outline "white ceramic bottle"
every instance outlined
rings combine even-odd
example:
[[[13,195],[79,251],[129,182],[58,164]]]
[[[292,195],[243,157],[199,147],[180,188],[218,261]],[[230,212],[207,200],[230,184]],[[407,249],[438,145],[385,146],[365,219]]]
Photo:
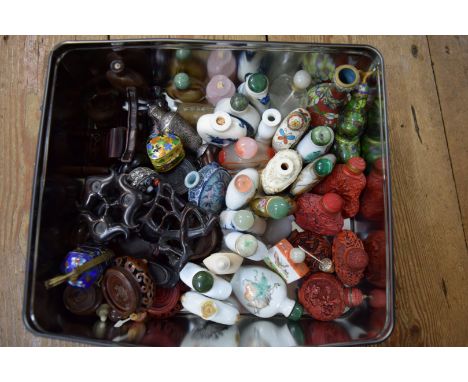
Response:
[[[181,303],[186,310],[204,319],[226,325],[234,325],[240,318],[239,312],[235,307],[230,304],[215,300],[193,291],[189,291],[181,296]]]
[[[277,153],[268,163],[261,175],[261,181],[263,190],[266,194],[271,195],[276,194],[284,190],[295,181],[302,169],[302,159],[298,153],[294,150],[286,149],[277,152]]]
[[[219,111],[211,114],[202,115],[198,120],[197,125],[197,132],[204,142],[220,147],[226,146],[236,141],[240,138],[246,136],[248,131],[247,125],[237,118],[225,112]]]
[[[250,234],[246,234],[239,232],[230,232],[224,236],[224,243],[227,248],[243,257],[253,261],[259,261],[263,260],[268,253],[268,250],[264,243],[259,240]]]
[[[255,108],[260,113],[262,113],[269,108],[270,103],[269,90],[269,83],[268,79],[264,74],[260,73],[255,73],[248,76],[245,82],[241,84],[238,88],[238,92],[245,95],[249,100],[249,101]]]
[[[255,138],[258,141],[266,144],[271,145],[272,139],[278,127],[281,122],[281,116],[280,112],[276,109],[271,108],[263,112],[261,121],[259,124]]]
[[[213,274],[206,269],[194,263],[188,262],[182,269],[180,272],[180,279],[188,286],[192,289],[209,297],[221,300],[228,298],[232,294],[232,289],[229,283],[225,280]]]
[[[221,228],[243,232],[249,232],[255,234],[261,235],[265,232],[267,224],[265,220],[255,215],[252,211],[246,210],[233,211],[231,210],[223,210],[220,215],[220,224]]]
[[[262,52],[246,51],[242,51],[240,55],[238,60],[237,71],[237,77],[240,83],[246,81],[247,76],[251,74],[256,73],[260,70],[261,63],[266,53]]]
[[[234,210],[240,209],[246,205],[255,195],[259,186],[259,176],[258,171],[254,169],[249,168],[241,171],[232,179],[228,186],[226,194],[226,205],[229,209]]]
[[[314,128],[304,136],[296,147],[296,151],[300,154],[303,159],[304,163],[309,163],[311,162],[320,156],[328,152],[334,141],[334,133],[332,129],[327,126],[318,126]]]
[[[231,281],[234,294],[242,305],[251,313],[259,317],[268,318],[280,313],[292,320],[298,320],[302,315],[303,310],[301,305],[294,301],[288,298],[286,284],[280,276],[273,272],[265,268],[257,266],[242,266],[236,273]]]
[[[300,139],[309,127],[310,121],[310,113],[305,109],[299,108],[290,112],[283,120],[277,129],[272,140],[272,145],[275,150],[278,151],[292,148],[297,145]]]
[[[212,272],[216,274],[222,275],[235,273],[241,265],[243,261],[243,257],[235,253],[231,252],[221,252],[217,253],[214,253],[207,257],[203,261],[204,265]]]
[[[244,94],[236,93],[232,97],[219,100],[215,107],[215,112],[219,111],[223,111],[231,115],[233,115],[244,121],[247,124],[248,132],[247,136],[253,137],[256,134],[258,127],[261,118],[259,113],[253,106],[249,104],[249,100],[247,98]]]

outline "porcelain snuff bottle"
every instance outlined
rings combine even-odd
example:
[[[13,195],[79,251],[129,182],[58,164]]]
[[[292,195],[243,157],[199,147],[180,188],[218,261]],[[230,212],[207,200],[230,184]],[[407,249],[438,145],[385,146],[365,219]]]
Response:
[[[295,200],[287,196],[280,196],[277,195],[273,196],[262,196],[256,197],[249,203],[250,207],[255,214],[262,217],[269,218],[277,220],[285,217],[294,213],[296,209],[296,204]]]
[[[240,138],[246,136],[248,132],[247,125],[241,121],[241,120],[222,111],[215,111],[214,113],[202,115],[198,120],[197,125],[197,132],[204,142],[210,144],[220,147],[226,146],[235,142]]]
[[[207,270],[194,263],[189,262],[180,270],[180,279],[188,286],[192,289],[208,297],[220,300],[226,299],[231,295],[232,289],[230,284],[225,280],[213,274]]]
[[[204,265],[212,272],[216,274],[222,275],[227,274],[233,274],[238,270],[242,263],[244,259],[243,257],[235,253],[229,252],[221,252],[212,254],[203,260]]]
[[[302,159],[298,153],[294,150],[288,149],[277,152],[276,154],[268,163],[261,175],[261,183],[265,194],[270,195],[276,194],[284,190],[294,182],[302,169]]]
[[[272,109],[268,109],[262,113],[262,117],[260,122],[255,136],[255,140],[270,145],[273,137],[279,125],[282,121],[280,112],[276,109],[270,108]]]
[[[264,260],[266,264],[283,278],[288,284],[297,280],[305,276],[309,273],[309,269],[304,262],[305,258],[303,251],[301,259],[296,255],[297,251],[288,240],[284,239],[272,246]]]
[[[237,71],[237,77],[239,82],[244,82],[249,75],[259,72],[261,68],[262,62],[264,58],[265,54],[264,52],[246,51],[242,51],[240,55],[238,60]]]
[[[210,298],[196,292],[190,291],[181,296],[181,302],[184,308],[190,312],[206,320],[207,320],[226,325],[234,325],[239,319],[239,310],[230,304]]]
[[[335,165],[336,161],[336,157],[332,154],[327,154],[323,156],[316,159],[311,163],[304,167],[299,175],[291,187],[290,192],[294,196],[302,194],[309,191],[320,182],[320,181],[331,173]]]
[[[330,127],[326,126],[318,126],[314,128],[303,137],[297,146],[296,149],[303,159],[304,163],[309,163],[321,156],[327,153],[331,147],[334,141],[334,135],[333,131]]]
[[[238,89],[239,93],[244,94],[259,113],[262,113],[269,108],[270,103],[269,88],[269,83],[268,79],[264,74],[260,73],[256,73],[248,76],[245,82],[240,85]]]
[[[254,236],[250,234],[246,234],[239,232],[230,232],[224,236],[224,243],[227,248],[243,257],[253,261],[260,261],[264,259],[268,252],[268,250],[264,243],[259,240]]]
[[[300,139],[309,127],[310,119],[310,115],[306,109],[299,108],[292,111],[285,117],[277,129],[272,140],[272,145],[275,150],[278,151],[295,147],[298,143]]]
[[[231,230],[242,232],[247,232],[259,235],[261,235],[265,232],[266,228],[266,221],[263,219],[255,215],[252,211],[246,210],[240,210],[236,211],[230,210],[226,210],[221,212],[220,217],[220,224],[221,228]]]
[[[226,194],[226,206],[232,210],[236,210],[241,208],[248,204],[248,203],[255,195],[259,186],[259,175],[257,170],[248,168],[241,171],[232,179],[228,186]]]

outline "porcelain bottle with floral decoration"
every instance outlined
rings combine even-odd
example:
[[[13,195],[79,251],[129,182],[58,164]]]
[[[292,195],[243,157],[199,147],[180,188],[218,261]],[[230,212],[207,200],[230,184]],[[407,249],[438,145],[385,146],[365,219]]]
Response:
[[[272,147],[277,151],[292,148],[297,145],[301,137],[302,137],[309,127],[310,121],[310,115],[306,109],[299,108],[290,112],[283,120],[277,129],[272,140]]]

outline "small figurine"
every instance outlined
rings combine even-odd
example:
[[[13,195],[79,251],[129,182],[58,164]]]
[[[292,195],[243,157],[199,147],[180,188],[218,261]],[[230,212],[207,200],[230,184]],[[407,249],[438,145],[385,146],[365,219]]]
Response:
[[[205,210],[216,214],[221,212],[224,207],[227,188],[231,180],[231,177],[225,169],[215,162],[205,166],[198,171],[193,171],[188,174],[185,179],[185,186],[189,189],[188,200],[198,206]]]
[[[306,230],[319,235],[334,235],[341,231],[344,223],[343,218],[341,213],[344,201],[338,194],[332,193],[328,193],[322,196],[310,193],[302,194],[296,201],[297,203],[297,209],[295,214],[296,222],[300,227]]]
[[[182,269],[180,272],[180,279],[190,288],[208,297],[220,300],[226,299],[231,295],[232,289],[231,285],[225,280],[213,274],[207,270],[194,263],[188,262]]]
[[[385,231],[379,230],[370,233],[363,243],[364,244],[365,250],[369,257],[369,263],[365,275],[368,282],[377,287],[381,288],[385,288],[386,284],[386,244]]]
[[[147,152],[153,166],[157,172],[167,172],[175,167],[184,159],[185,155],[184,149],[180,138],[171,133],[163,135],[158,135],[150,139],[147,144]]]
[[[332,154],[327,154],[323,156],[316,159],[311,163],[304,167],[299,175],[292,185],[290,191],[291,194],[295,196],[302,194],[311,190],[315,186],[323,179],[331,173],[335,165],[336,161],[336,157]]]
[[[346,286],[355,286],[360,282],[364,275],[364,272],[369,262],[369,258],[365,250],[362,242],[353,231],[344,230],[335,236],[332,247],[332,257],[337,276]]]
[[[229,98],[223,98],[216,104],[215,111],[223,111],[240,119],[246,124],[248,129],[247,136],[252,137],[256,134],[258,126],[260,122],[260,113],[250,104],[247,98],[244,94],[236,93]]]
[[[349,139],[336,135],[335,136],[335,140],[332,148],[332,152],[336,155],[338,163],[347,163],[351,158],[355,157],[359,157],[361,154],[361,146],[359,137],[354,137],[356,138]]]
[[[334,73],[332,82],[326,82],[315,86],[309,89],[308,93],[309,99],[309,103],[307,108],[311,117],[311,126],[329,126],[334,130],[338,120],[338,115],[348,95],[360,82],[360,76],[358,71],[353,65],[341,65],[336,68]]]
[[[379,222],[384,220],[384,209],[385,205],[384,200],[384,179],[382,158],[375,161],[372,169],[366,179],[366,186],[362,194],[359,213],[367,220]]]
[[[266,264],[283,278],[287,284],[296,281],[309,273],[309,269],[305,263],[305,254],[301,251],[297,251],[297,248],[294,248],[288,240],[284,239],[272,246],[269,251],[267,256],[264,260]]]
[[[259,235],[261,235],[265,232],[266,228],[266,221],[256,215],[252,211],[246,210],[242,210],[234,211],[230,210],[226,210],[221,212],[220,217],[220,224],[221,228],[243,232],[247,232]]]
[[[289,112],[277,129],[272,140],[272,145],[275,150],[278,151],[292,148],[297,145],[300,139],[309,127],[310,121],[310,115],[306,109],[299,108]]]
[[[366,166],[365,162],[361,157],[351,158],[346,164],[340,164],[336,165],[331,174],[318,185],[314,187],[313,192],[322,195],[330,192],[334,192],[340,195],[344,199],[343,214],[344,218],[354,217],[359,212],[359,198],[366,185],[366,179],[363,173]]]
[[[231,97],[236,93],[236,88],[232,81],[224,75],[219,74],[212,77],[208,83],[206,89],[206,98],[208,102],[214,106],[222,99]]]
[[[220,111],[216,111],[212,114],[206,114],[200,117],[197,123],[197,131],[204,142],[220,147],[226,146],[235,142],[240,138],[247,136],[248,129],[246,124],[236,117],[232,116],[225,112]]]
[[[295,230],[288,239],[292,246],[304,248],[304,250],[313,256],[305,256],[305,262],[311,272],[324,271],[322,263],[323,259],[331,259],[332,255],[331,246],[326,238],[308,231],[299,232]]]
[[[227,50],[213,50],[208,57],[207,61],[207,65],[208,77],[212,78],[217,75],[223,75],[233,81],[237,78],[237,69],[236,60],[233,53]]]
[[[257,132],[255,136],[256,141],[270,145],[273,137],[278,127],[282,121],[281,113],[276,109],[271,108],[263,112],[262,115],[261,121],[258,126]]]
[[[267,218],[277,219],[281,219],[285,217],[294,213],[296,209],[296,204],[295,200],[287,196],[264,196],[262,197],[257,197],[251,200],[249,204],[251,209],[256,215]]]
[[[264,192],[269,195],[276,194],[283,191],[294,182],[302,169],[302,159],[296,151],[288,149],[284,149],[276,153],[276,154],[268,163],[261,175],[261,182]]]
[[[341,114],[340,114],[336,129],[336,134],[347,139],[351,139],[362,136],[366,119],[366,105],[369,92],[369,86],[365,82],[367,78],[363,78],[363,83],[359,84],[355,92],[352,93],[350,101],[345,106]]]
[[[173,99],[180,102],[184,102],[195,103],[203,101],[205,98],[205,87],[203,82],[195,78],[191,78],[187,73],[181,72],[176,74],[166,89],[168,95]]]
[[[224,236],[224,243],[227,248],[243,257],[253,261],[260,261],[264,259],[268,252],[268,250],[264,243],[259,240],[250,234],[244,234],[240,232],[230,232]]]
[[[240,315],[238,310],[230,304],[212,299],[196,292],[190,291],[181,296],[181,300],[183,307],[190,312],[204,319],[226,325],[233,325],[240,319]]]
[[[295,109],[307,107],[308,101],[307,89],[311,83],[311,77],[309,73],[304,70],[299,70],[292,76],[286,73],[282,74],[273,81],[270,90],[271,106],[279,110],[282,115],[286,115]]]
[[[220,165],[229,170],[241,170],[247,168],[261,169],[265,167],[270,159],[275,155],[275,151],[267,145],[256,141],[254,139],[247,137],[242,137],[237,142],[223,148],[218,155],[218,161]]]
[[[203,260],[204,265],[212,272],[219,275],[232,274],[236,272],[242,264],[244,258],[236,253],[228,252],[221,252],[212,254]]]
[[[257,51],[242,51],[240,55],[238,60],[237,73],[238,82],[242,82],[246,81],[247,77],[252,74],[259,72],[261,67],[262,61],[265,55],[265,52]]]
[[[244,94],[248,98],[250,103],[255,107],[259,113],[262,113],[269,108],[270,104],[269,87],[269,83],[268,79],[264,74],[260,73],[255,73],[250,75],[246,79],[246,81],[241,84],[238,89],[238,92]]]
[[[271,317],[280,312],[289,319],[295,321],[301,318],[303,311],[301,305],[287,297],[287,291],[286,284],[280,276],[273,272],[265,268],[256,266],[242,266],[235,274],[231,282],[234,294],[242,305],[250,312],[258,317],[267,318]]]
[[[309,163],[321,156],[327,153],[331,147],[334,141],[334,135],[333,131],[330,127],[326,126],[317,126],[304,136],[304,137],[299,143],[296,148],[297,152],[300,154],[304,161],[304,163]]]
[[[127,176],[127,181],[130,186],[140,191],[149,195],[153,193],[159,182],[158,175],[155,171],[149,168],[145,167],[137,167],[130,172]]]
[[[240,209],[249,203],[249,202],[255,195],[259,186],[259,175],[256,169],[244,169],[237,174],[231,181],[228,186],[226,194],[226,205],[229,209],[234,210]]]

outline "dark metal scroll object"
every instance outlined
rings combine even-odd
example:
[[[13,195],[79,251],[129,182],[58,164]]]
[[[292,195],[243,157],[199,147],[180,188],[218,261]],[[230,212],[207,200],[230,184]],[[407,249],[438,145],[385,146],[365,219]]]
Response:
[[[135,149],[137,140],[137,133],[138,125],[137,121],[138,105],[135,87],[128,87],[127,90],[128,107],[127,134],[126,139],[125,150],[121,158],[121,162],[128,163],[132,161],[135,153]]]

